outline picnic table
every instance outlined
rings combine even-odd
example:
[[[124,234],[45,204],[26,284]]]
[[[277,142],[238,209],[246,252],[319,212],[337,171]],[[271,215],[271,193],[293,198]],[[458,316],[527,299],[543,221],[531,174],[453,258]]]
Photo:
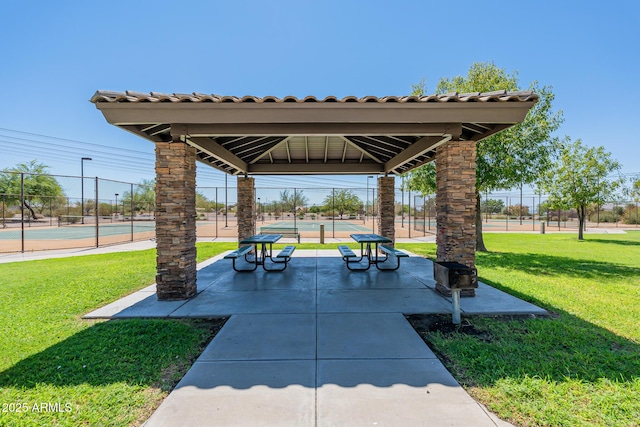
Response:
[[[386,243],[391,243],[391,240],[383,236],[376,234],[350,234],[351,238],[361,245],[360,258],[347,246],[339,246],[338,248],[348,269],[354,271],[360,271],[367,270],[374,264],[378,270],[397,270],[400,265],[400,258],[409,256],[407,254],[392,247],[383,245]],[[380,266],[388,260],[389,256],[396,257],[397,263],[395,267],[388,268]],[[366,267],[353,268],[351,264],[359,264],[364,259],[366,259]],[[379,251],[386,253],[384,258],[379,258]]]
[[[273,244],[282,238],[282,234],[259,234],[247,238],[240,241],[240,245],[246,245],[241,247],[224,257],[226,259],[232,259],[233,263],[233,269],[238,272],[247,271],[255,271],[260,264],[265,271],[281,271],[285,270],[295,249],[295,246],[287,246],[274,257],[272,248]],[[236,260],[244,256],[246,262],[252,265],[252,268],[244,269],[237,268],[236,264]],[[267,264],[281,265],[281,268],[267,268]],[[254,255],[251,259],[248,255],[253,250]]]

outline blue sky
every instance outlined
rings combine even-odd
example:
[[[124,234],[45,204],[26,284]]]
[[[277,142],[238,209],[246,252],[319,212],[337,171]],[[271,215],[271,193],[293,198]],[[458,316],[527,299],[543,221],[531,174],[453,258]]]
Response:
[[[510,72],[517,71],[523,88],[535,79],[543,85],[552,85],[556,95],[555,108],[564,112],[565,120],[560,132],[591,146],[603,145],[623,166],[624,173],[640,173],[640,143],[636,127],[640,119],[640,83],[640,3],[633,1],[596,2],[432,1],[153,1],[80,1],[4,1],[0,6],[3,24],[0,28],[0,170],[34,158],[50,166],[54,174],[80,175],[80,157],[91,156],[94,160],[85,164],[85,175],[132,181],[153,177],[153,144],[109,125],[88,100],[96,90],[216,93],[223,95],[327,96],[404,95],[424,77],[428,93],[434,92],[439,78],[465,74],[472,63],[490,61]],[[302,185],[337,185],[347,179],[363,187],[367,177],[295,178]],[[224,176],[210,168],[199,167],[199,185],[224,185]],[[257,185],[283,185],[291,181],[287,178],[263,178]]]

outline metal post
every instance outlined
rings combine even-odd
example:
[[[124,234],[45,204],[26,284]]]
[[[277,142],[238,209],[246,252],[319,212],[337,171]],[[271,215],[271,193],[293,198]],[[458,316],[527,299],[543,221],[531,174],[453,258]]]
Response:
[[[2,194],[2,223],[3,229],[6,228],[5,211],[5,194]]]
[[[412,216],[411,211],[411,190],[409,190],[408,193],[408,208],[409,212],[408,217],[408,237],[411,238],[411,220]]]
[[[218,237],[218,187],[215,187],[215,226],[216,232],[215,236],[217,240]]]
[[[507,195],[506,200],[506,226],[505,231],[508,231],[509,218],[510,214],[509,198]]]
[[[426,236],[426,200],[424,194],[423,197],[423,236]]]
[[[49,197],[49,210],[50,226],[52,226],[52,197]]]
[[[81,224],[84,224],[84,165],[84,161],[87,160],[91,161],[92,159],[88,157],[82,157],[81,160]]]
[[[228,193],[227,178],[228,176],[225,172],[225,228],[228,227]]]
[[[401,199],[401,227],[404,228],[404,181],[405,177],[403,175],[402,180]]]
[[[488,192],[485,192],[485,222],[488,223],[489,215],[489,211],[488,196]]]
[[[535,196],[533,196],[532,201],[532,214],[531,212],[532,218],[532,228],[534,232],[535,230]]]
[[[20,195],[21,205],[21,252],[24,253],[25,249],[25,241],[24,218],[24,173],[21,173],[21,191]]]
[[[297,190],[298,189],[294,188],[294,195],[293,206],[294,224],[294,228],[297,228],[297,214],[296,210],[297,200]]]
[[[520,198],[519,217],[520,225],[522,225],[523,221],[523,186],[521,183],[520,188]]]
[[[130,223],[131,241],[135,240],[134,239],[134,206],[135,208],[134,202],[134,198],[133,183],[130,183],[130,195],[131,193],[130,202]],[[124,210],[124,205],[123,207],[123,212]],[[155,217],[155,213],[154,211],[154,215]]]
[[[431,221],[430,202],[430,195],[428,198],[428,227],[430,231],[431,229]]]
[[[98,210],[99,204],[98,182],[98,177],[95,177],[95,214],[96,224],[95,228],[96,234],[96,240],[95,247],[99,247],[99,208]]]
[[[335,240],[335,188],[332,188],[332,223],[333,237]],[[365,211],[365,220],[366,218],[366,209]]]
[[[117,221],[118,213],[118,199],[119,193],[115,193],[115,217]]]
[[[460,289],[451,289],[452,299],[452,323],[457,325],[461,323],[460,304]]]

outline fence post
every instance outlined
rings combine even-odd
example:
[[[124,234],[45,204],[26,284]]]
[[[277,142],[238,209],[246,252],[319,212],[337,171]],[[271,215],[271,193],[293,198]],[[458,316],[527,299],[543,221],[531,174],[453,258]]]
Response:
[[[335,188],[332,188],[332,235],[335,240]],[[365,216],[366,214],[366,209],[365,211]]]
[[[426,207],[427,209],[426,203],[426,199],[424,195],[423,196],[423,236],[426,236]]]
[[[535,230],[535,215],[536,211],[535,206],[535,196],[533,196],[532,199],[532,210],[531,214],[532,218],[532,228],[534,232]]]
[[[5,211],[5,194],[2,194],[2,227],[3,229],[6,228]]]
[[[134,239],[134,198],[133,183],[130,183],[130,228],[131,240],[133,243]],[[124,204],[123,206],[123,221],[124,219]]]
[[[24,218],[24,173],[21,173],[21,192],[20,196],[21,206],[21,252],[24,253],[25,249],[25,241]]]
[[[96,234],[95,245],[96,248],[99,247],[99,203],[98,182],[98,177],[95,177],[95,206],[94,204],[95,214],[96,223],[95,230]]]
[[[217,240],[218,237],[218,187],[215,187],[215,226],[216,232],[215,236]]]
[[[506,200],[506,222],[506,226],[505,231],[508,231],[509,218],[511,211],[510,213],[509,198],[507,195]]]
[[[411,190],[409,190],[408,193],[408,211],[409,209],[408,216],[408,238],[411,238],[411,220],[412,216],[411,209]],[[415,225],[415,220],[414,223]]]
[[[428,198],[428,210],[429,208],[428,217],[428,227],[430,231],[431,229],[431,210],[430,195]]]

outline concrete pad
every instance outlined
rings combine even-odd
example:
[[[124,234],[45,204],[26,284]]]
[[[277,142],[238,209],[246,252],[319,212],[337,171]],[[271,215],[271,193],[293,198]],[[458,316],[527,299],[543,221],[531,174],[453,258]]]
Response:
[[[546,310],[480,282],[476,292],[476,297],[470,298],[461,298],[461,312],[467,315],[477,315],[488,314],[492,315],[529,314],[545,316],[549,314]]]
[[[337,314],[318,314],[318,359],[345,359],[432,358],[437,358],[415,331],[401,313],[382,313],[378,314],[364,313],[358,313],[352,314],[341,313]]]
[[[430,359],[378,359],[374,360],[318,360],[317,426],[363,426],[367,425],[394,426],[490,426],[496,426],[484,410],[473,400],[455,380],[438,360]]]
[[[316,319],[314,314],[258,314],[254,315],[233,315],[199,357],[198,361],[227,360],[267,360],[298,359],[316,359]]]
[[[136,292],[98,309],[83,316],[83,318],[88,319],[106,318],[107,319],[123,318],[158,317],[167,317],[175,310],[187,302],[185,301],[158,301],[157,296],[154,289],[153,293],[145,290]]]
[[[318,282],[318,289],[396,289],[425,288],[425,284],[408,275],[404,272],[402,266],[399,270],[393,271],[379,271],[373,265],[369,270],[365,271],[354,272],[347,269],[344,261],[340,258],[323,258],[318,260],[317,272]]]
[[[280,272],[270,272],[266,271],[260,267],[255,271],[251,272],[236,272],[232,270],[223,276],[224,277],[212,283],[216,291],[226,290],[235,291],[254,291],[278,289],[285,290],[305,289],[310,290],[315,290],[316,280],[316,270],[315,259],[311,258],[299,258],[297,259],[292,259],[286,269]]]
[[[381,289],[359,290],[318,290],[318,313],[339,312],[349,313],[358,312],[378,313],[383,312],[408,313],[433,313],[442,314],[451,312],[451,303],[431,290],[425,289]]]
[[[171,317],[206,317],[225,316],[236,314],[281,313],[315,313],[316,294],[315,290],[274,290],[252,291],[238,291],[216,292],[208,289],[189,300],[178,309],[171,313]]]
[[[190,370],[147,422],[146,427],[200,426],[204,425],[221,426],[287,426],[296,427],[315,426],[315,360],[301,361],[217,362],[196,362]]]

